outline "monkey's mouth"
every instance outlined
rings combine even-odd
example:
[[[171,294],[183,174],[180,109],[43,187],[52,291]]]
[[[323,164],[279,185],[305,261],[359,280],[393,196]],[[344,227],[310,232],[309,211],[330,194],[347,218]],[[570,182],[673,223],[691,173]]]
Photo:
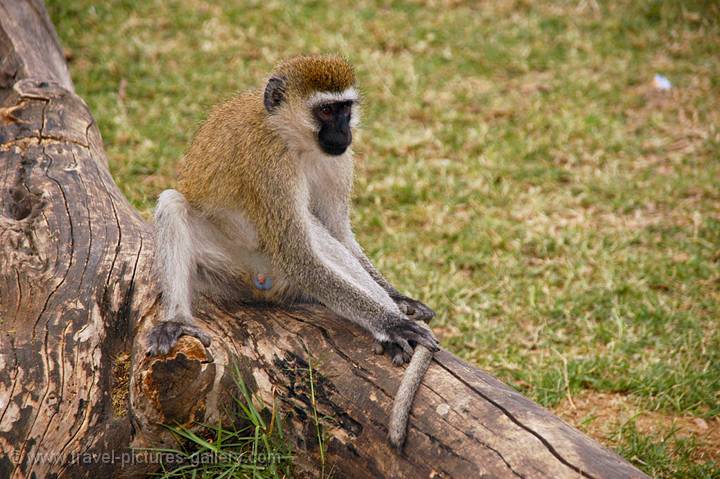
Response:
[[[325,143],[321,142],[320,147],[324,153],[333,156],[338,156],[343,154],[347,149],[349,145],[347,144],[341,144]]]

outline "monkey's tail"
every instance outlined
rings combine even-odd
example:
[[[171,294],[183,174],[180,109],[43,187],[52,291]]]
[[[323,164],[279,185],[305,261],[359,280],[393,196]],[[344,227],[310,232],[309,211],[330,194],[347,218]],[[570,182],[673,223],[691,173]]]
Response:
[[[392,446],[401,451],[405,441],[407,432],[408,420],[413,400],[421,382],[433,358],[433,353],[422,345],[417,345],[413,355],[396,394],[391,413],[389,429],[389,440]]]

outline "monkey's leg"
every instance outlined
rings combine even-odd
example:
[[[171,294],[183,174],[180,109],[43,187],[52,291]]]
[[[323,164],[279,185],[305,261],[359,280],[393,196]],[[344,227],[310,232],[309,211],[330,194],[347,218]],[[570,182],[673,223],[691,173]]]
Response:
[[[193,324],[191,305],[192,299],[192,283],[196,266],[196,259],[190,207],[182,194],[174,190],[166,190],[160,195],[155,212],[156,246],[155,266],[162,289],[164,312],[161,322],[153,327],[148,336],[148,355],[166,354],[175,344],[180,336],[184,334],[196,337],[206,346],[210,346],[210,338]]]

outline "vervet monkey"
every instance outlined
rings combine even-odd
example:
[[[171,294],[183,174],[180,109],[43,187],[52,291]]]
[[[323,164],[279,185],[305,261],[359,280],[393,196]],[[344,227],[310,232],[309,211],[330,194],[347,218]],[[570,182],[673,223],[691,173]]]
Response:
[[[368,330],[376,340],[376,352],[386,351],[397,366],[411,360],[414,346],[425,351],[424,360],[409,369],[415,376],[403,378],[405,397],[396,397],[396,405],[404,405],[391,422],[390,438],[395,447],[402,448],[411,401],[438,344],[430,329],[416,320],[428,321],[436,314],[421,302],[401,294],[376,269],[357,242],[352,231],[349,216],[353,163],[350,147],[353,129],[357,126],[359,94],[356,89],[353,68],[338,56],[299,56],[278,64],[263,89],[247,91],[216,107],[197,132],[180,166],[178,188],[161,193],[155,212],[157,243],[156,266],[162,289],[164,319],[150,331],[148,355],[166,354],[183,334],[194,336],[208,347],[211,339],[194,324],[191,307],[192,294],[199,290],[228,299],[286,304],[297,301],[315,301]]]

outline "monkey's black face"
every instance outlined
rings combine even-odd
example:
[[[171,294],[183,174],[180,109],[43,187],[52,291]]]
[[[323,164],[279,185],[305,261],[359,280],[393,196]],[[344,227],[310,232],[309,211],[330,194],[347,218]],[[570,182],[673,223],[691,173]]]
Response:
[[[313,109],[313,114],[321,126],[318,135],[318,143],[323,152],[335,156],[343,154],[346,151],[352,140],[352,134],[350,124],[352,109],[352,101],[344,101],[340,102],[325,103],[318,106]]]

